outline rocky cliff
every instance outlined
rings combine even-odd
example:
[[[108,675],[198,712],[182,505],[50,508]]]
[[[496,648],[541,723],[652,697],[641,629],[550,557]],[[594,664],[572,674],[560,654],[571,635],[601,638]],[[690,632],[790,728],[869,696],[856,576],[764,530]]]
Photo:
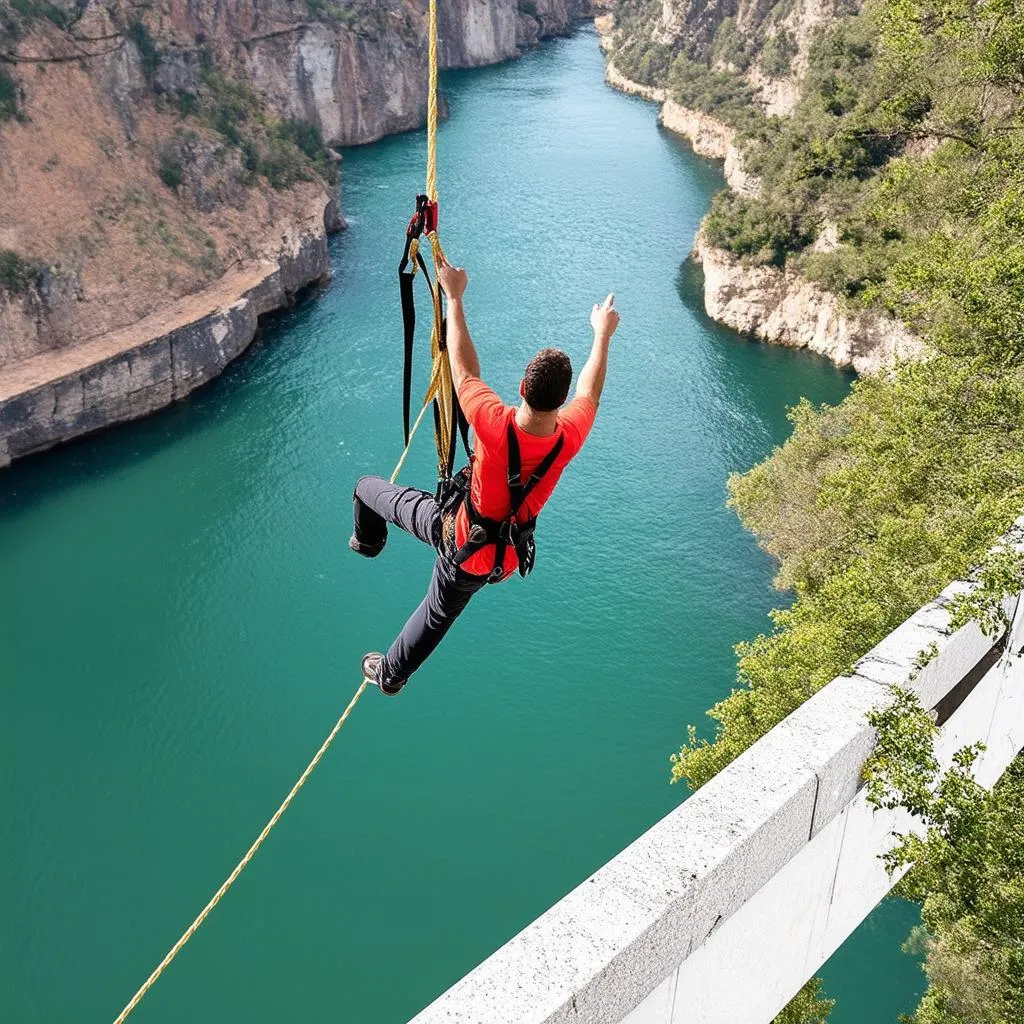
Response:
[[[204,54],[213,51],[217,65],[257,88],[283,117],[293,117],[317,125],[328,144],[359,145],[424,123],[427,85],[427,0],[357,0],[344,5],[318,0],[236,0],[210,5],[180,0],[163,0],[154,21],[166,47],[176,83],[196,80]],[[512,58],[542,38],[567,32],[572,18],[584,12],[585,0],[542,0],[523,4],[518,0],[438,0],[439,58],[446,69],[482,66]]]
[[[6,450],[11,457],[168,401],[218,370],[252,338],[256,316],[273,309],[273,302],[243,297],[236,282],[280,281],[264,291],[281,302],[327,273],[325,234],[344,225],[334,197],[338,156],[326,146],[362,143],[421,124],[425,118],[427,81],[427,0],[158,0],[142,7],[123,0],[0,0],[0,373]],[[544,36],[565,32],[588,0],[439,0],[440,56],[445,67],[466,67],[506,60]],[[193,344],[197,360],[210,357],[206,371],[183,373],[184,355],[165,375],[121,375],[106,364],[113,357],[121,368],[143,364],[120,351],[127,337],[137,345],[164,341],[179,308],[188,308],[196,326],[189,338],[210,337],[210,316],[216,321],[217,344]],[[33,402],[10,405],[20,380],[39,390],[47,373],[85,372],[83,352],[96,355],[100,377],[125,385],[114,401],[115,384],[100,389],[109,399],[87,408],[101,392],[54,378],[50,383],[84,399],[85,408],[37,394]],[[166,347],[184,354],[191,342],[171,340]],[[14,422],[31,405],[30,423]]]
[[[706,68],[709,86],[703,95],[712,99],[723,84],[714,72],[742,70],[754,100],[767,115],[786,116],[799,98],[799,79],[807,68],[807,57],[814,34],[841,14],[837,0],[797,0],[796,4],[738,0],[663,0],[660,6],[644,3],[618,26],[612,14],[596,20],[603,46],[610,54],[606,67],[607,81],[616,88],[661,104],[659,119],[664,127],[688,139],[698,155],[722,160],[729,189],[746,197],[758,196],[762,182],[744,168],[742,139],[735,128],[716,117],[714,105],[703,111],[682,105],[674,97],[671,74],[662,73],[663,85],[634,82],[615,65],[616,44],[629,47],[631,63],[642,70],[653,65],[637,60],[637,38],[664,68],[681,53],[691,68]],[[924,358],[928,348],[901,323],[879,313],[849,311],[840,298],[788,269],[750,264],[710,245],[700,232],[692,257],[703,266],[705,309],[711,317],[743,333],[774,344],[808,348],[860,373],[875,373],[896,361]],[[786,76],[773,78],[764,69],[778,53],[777,39],[788,40]],[[835,247],[835,226],[826,224],[813,252]]]
[[[255,337],[260,316],[289,304],[301,289],[328,278],[328,257],[319,204],[315,205],[306,223],[286,230],[276,258],[230,270],[213,285],[176,302],[129,327],[57,352],[46,352],[0,369],[0,465],[100,428],[148,414],[184,396],[220,373]]]
[[[659,121],[664,128],[687,139],[697,155],[724,161],[724,172],[728,186],[741,194],[756,195],[758,188],[757,177],[745,171],[734,128],[709,113],[684,106],[671,97],[669,89],[639,83],[632,80],[618,69],[612,56],[607,56],[605,72],[606,80],[614,89],[660,104]],[[612,14],[604,14],[595,19],[602,47],[607,52],[611,49],[614,18]]]
[[[683,49],[689,56],[716,69],[741,73],[754,89],[755,96],[768,115],[791,113],[799,94],[798,81],[806,68],[810,45],[818,30],[859,5],[853,0],[788,0],[780,3],[775,0],[662,0],[649,30],[653,40]]]
[[[897,361],[918,360],[927,352],[924,345],[903,324],[874,312],[849,312],[837,296],[794,273],[769,266],[746,266],[725,251],[712,247],[699,234],[693,256],[703,267],[705,308],[711,317],[740,332],[774,344],[807,349],[824,356],[840,366],[849,367],[862,374],[875,373]]]

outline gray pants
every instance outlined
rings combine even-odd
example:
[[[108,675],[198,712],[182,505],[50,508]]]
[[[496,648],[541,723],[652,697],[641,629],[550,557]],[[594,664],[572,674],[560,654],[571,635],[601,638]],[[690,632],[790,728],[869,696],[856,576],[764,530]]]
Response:
[[[432,578],[425,598],[411,616],[384,656],[382,675],[388,684],[406,680],[418,669],[437,646],[474,594],[487,583],[487,577],[468,573],[456,566],[441,546],[441,512],[433,495],[415,488],[397,486],[379,477],[368,476],[358,480],[354,494],[354,533],[358,542],[372,548],[386,542],[388,522],[395,525],[437,550]]]

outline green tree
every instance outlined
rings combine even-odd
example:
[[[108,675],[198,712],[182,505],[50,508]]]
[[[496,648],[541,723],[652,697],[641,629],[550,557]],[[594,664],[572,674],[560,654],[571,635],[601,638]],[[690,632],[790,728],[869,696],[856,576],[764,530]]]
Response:
[[[879,734],[879,746],[866,767],[870,800],[877,806],[906,808],[924,820],[924,835],[904,834],[884,860],[891,871],[913,866],[897,888],[897,893],[922,904],[922,925],[911,935],[906,948],[924,953],[928,988],[918,1008],[903,1024],[1011,1024],[1024,1019],[1024,754],[1016,757],[990,794],[974,781],[971,768],[983,748],[978,743],[958,751],[951,769],[941,773],[931,747],[936,727],[915,696],[903,691],[893,707],[871,716]]]
[[[835,1000],[822,997],[820,993],[822,984],[821,979],[815,978],[807,982],[801,990],[780,1014],[773,1020],[772,1024],[826,1024],[830,1014],[835,1005]]]

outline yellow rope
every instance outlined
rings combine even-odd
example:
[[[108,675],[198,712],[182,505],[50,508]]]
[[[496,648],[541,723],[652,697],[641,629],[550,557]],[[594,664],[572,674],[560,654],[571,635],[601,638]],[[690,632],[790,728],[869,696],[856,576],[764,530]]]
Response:
[[[280,805],[245,854],[199,914],[176,942],[117,1017],[114,1024],[122,1024],[132,1012],[185,945],[196,932],[252,859],[324,756],[371,681],[364,678],[344,711],[314,756]],[[410,433],[410,438],[389,480],[394,483],[405,463],[413,437],[419,427],[428,406],[429,402],[423,405]]]
[[[441,348],[443,310],[439,283],[435,289],[431,346],[433,366],[426,402],[437,399],[439,415],[435,431],[435,440],[438,454],[439,476],[447,469],[447,459],[452,433],[455,429],[453,385],[448,352]],[[433,202],[437,202],[437,156],[439,65],[437,22],[437,0],[430,0],[428,16],[428,73],[426,195]],[[435,277],[436,282],[438,265],[445,257],[435,230],[428,235],[432,248]]]
[[[429,9],[428,59],[429,65],[427,119],[427,162],[425,191],[430,201],[437,202],[437,138],[438,116],[438,49],[437,26],[437,0],[430,0]]]
[[[370,682],[364,678],[347,707],[289,793],[235,868],[117,1017],[114,1024],[122,1024],[220,901],[251,860],[324,756]],[[439,421],[435,434],[440,468],[444,468],[454,424],[453,386],[448,351],[441,348],[441,330],[442,320],[441,291],[439,285],[435,288],[431,348],[433,363],[431,377],[426,398],[409,436],[409,440],[390,478],[394,484],[406,461],[412,440],[432,400],[438,400]],[[431,201],[437,202],[438,55],[437,18],[437,0],[430,0],[428,45],[429,73],[427,116],[427,150],[426,193]],[[436,231],[428,235],[432,248],[435,275],[444,255]],[[411,251],[415,274],[418,242],[414,239]]]

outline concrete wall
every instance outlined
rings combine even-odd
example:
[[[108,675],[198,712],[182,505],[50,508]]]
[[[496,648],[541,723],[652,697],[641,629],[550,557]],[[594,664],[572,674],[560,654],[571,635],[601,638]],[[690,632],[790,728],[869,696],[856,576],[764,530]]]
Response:
[[[890,683],[911,687],[945,719],[938,751],[945,764],[961,745],[983,738],[989,746],[977,765],[978,778],[990,786],[1024,743],[1024,603],[1017,595],[1005,603],[1014,620],[1011,635],[996,646],[973,624],[948,635],[948,602],[972,585],[958,581],[905,622],[857,664],[854,674],[831,682],[716,777],[414,1018],[414,1024],[553,1024],[572,1021],[599,1024],[767,1024],[878,903],[893,885],[877,858],[891,845],[891,831],[912,829],[915,823],[903,814],[871,811],[862,794],[859,771],[875,740],[865,715],[890,700]],[[920,652],[934,642],[938,653],[921,671],[914,666]],[[1024,551],[1024,516],[1010,537]],[[744,964],[742,984],[737,984],[736,963]]]

